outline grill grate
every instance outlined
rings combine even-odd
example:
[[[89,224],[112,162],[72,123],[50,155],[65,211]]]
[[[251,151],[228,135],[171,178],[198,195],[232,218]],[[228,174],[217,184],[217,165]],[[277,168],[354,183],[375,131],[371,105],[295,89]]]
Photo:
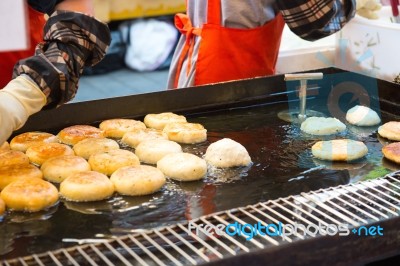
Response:
[[[400,171],[381,178],[310,192],[244,207],[221,212],[199,218],[189,222],[132,234],[107,241],[99,241],[69,248],[0,262],[0,265],[198,265],[217,261],[225,258],[295,242],[314,237],[311,233],[306,234],[307,226],[314,227],[322,225],[326,227],[347,224],[349,230],[384,220],[399,216],[400,210]],[[281,224],[298,226],[298,230],[289,235],[272,236],[268,234],[262,235],[257,235],[250,239],[245,234],[232,236],[225,233],[220,235],[215,229],[216,225],[227,225],[234,223],[239,225],[252,224],[259,224],[264,226]],[[268,230],[271,234],[279,232],[277,227],[270,226]],[[213,226],[211,233],[205,234]]]

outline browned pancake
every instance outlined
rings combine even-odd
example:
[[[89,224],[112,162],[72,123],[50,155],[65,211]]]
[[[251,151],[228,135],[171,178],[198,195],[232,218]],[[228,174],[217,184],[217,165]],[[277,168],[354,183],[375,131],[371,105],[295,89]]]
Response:
[[[43,176],[42,172],[35,166],[31,164],[22,164],[18,165],[13,165],[0,167],[0,190],[4,189],[7,185],[14,181],[18,180],[22,178],[42,178]]]
[[[88,125],[75,125],[62,129],[58,134],[58,136],[61,142],[66,144],[73,145],[82,140],[88,138],[105,138],[104,133],[101,129]]]
[[[29,163],[29,159],[23,152],[19,151],[7,150],[9,151],[4,151],[0,152],[0,167],[12,165],[24,164],[28,164]]]
[[[74,150],[73,152],[72,148],[67,145],[58,143],[44,143],[38,145],[32,146],[26,151],[26,155],[28,156],[30,161],[35,164],[40,165],[50,158],[59,156],[64,155],[74,155]]]
[[[49,143],[58,142],[58,138],[54,135],[49,133],[43,132],[27,132],[16,136],[12,139],[10,143],[10,147],[12,150],[16,150],[24,152],[31,146],[38,144],[45,143]]]
[[[385,146],[382,149],[383,155],[388,159],[392,161],[400,164],[400,142],[396,142]]]

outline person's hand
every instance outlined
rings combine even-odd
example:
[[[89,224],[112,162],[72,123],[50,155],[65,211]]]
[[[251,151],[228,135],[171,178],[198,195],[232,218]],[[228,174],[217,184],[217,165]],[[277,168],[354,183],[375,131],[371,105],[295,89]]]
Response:
[[[4,89],[0,90],[0,144],[4,143],[11,135],[13,131],[23,127],[29,116],[41,110],[46,103],[46,97],[36,84],[28,76],[22,75],[9,82]]]
[[[366,18],[371,19],[378,19],[378,15],[377,12],[378,11],[381,9],[382,5],[381,6],[380,0],[356,0],[356,6],[357,14]]]

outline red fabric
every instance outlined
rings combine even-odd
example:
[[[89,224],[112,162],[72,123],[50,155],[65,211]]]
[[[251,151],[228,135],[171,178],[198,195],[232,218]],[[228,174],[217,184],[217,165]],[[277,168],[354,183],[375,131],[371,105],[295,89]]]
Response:
[[[284,23],[283,17],[279,13],[274,19],[263,26],[251,29],[236,29],[223,27],[220,25],[221,17],[221,4],[220,0],[208,0],[208,21],[199,32],[201,35],[201,41],[196,66],[195,85],[199,85],[231,80],[234,80],[274,74]],[[187,40],[179,62],[177,75],[175,81],[177,87],[179,74],[183,60],[187,55],[193,45],[193,40]],[[193,34],[187,37],[193,38]]]
[[[29,7],[28,11],[30,32],[30,49],[26,50],[7,52],[0,52],[0,89],[6,86],[11,79],[14,66],[20,59],[26,58],[34,55],[35,48],[37,44],[43,40],[43,29],[45,22],[44,14],[37,11]]]

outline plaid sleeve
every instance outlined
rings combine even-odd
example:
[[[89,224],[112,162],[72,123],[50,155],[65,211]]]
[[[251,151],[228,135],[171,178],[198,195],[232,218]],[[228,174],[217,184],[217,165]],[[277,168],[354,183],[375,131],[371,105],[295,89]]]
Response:
[[[38,85],[47,97],[47,107],[53,107],[58,106],[72,99],[76,94],[78,87],[78,82],[84,66],[91,66],[102,60],[111,41],[110,32],[107,24],[101,22],[92,17],[79,13],[67,11],[55,11],[48,20],[44,28],[44,42],[40,43],[36,48],[34,56],[19,61],[14,68],[14,77],[23,74],[29,75]]]
[[[356,0],[289,0],[291,1],[283,0],[278,0],[277,4],[287,24],[292,31],[299,36],[304,39],[312,41],[328,36],[338,31],[349,21],[354,17],[356,9]]]

